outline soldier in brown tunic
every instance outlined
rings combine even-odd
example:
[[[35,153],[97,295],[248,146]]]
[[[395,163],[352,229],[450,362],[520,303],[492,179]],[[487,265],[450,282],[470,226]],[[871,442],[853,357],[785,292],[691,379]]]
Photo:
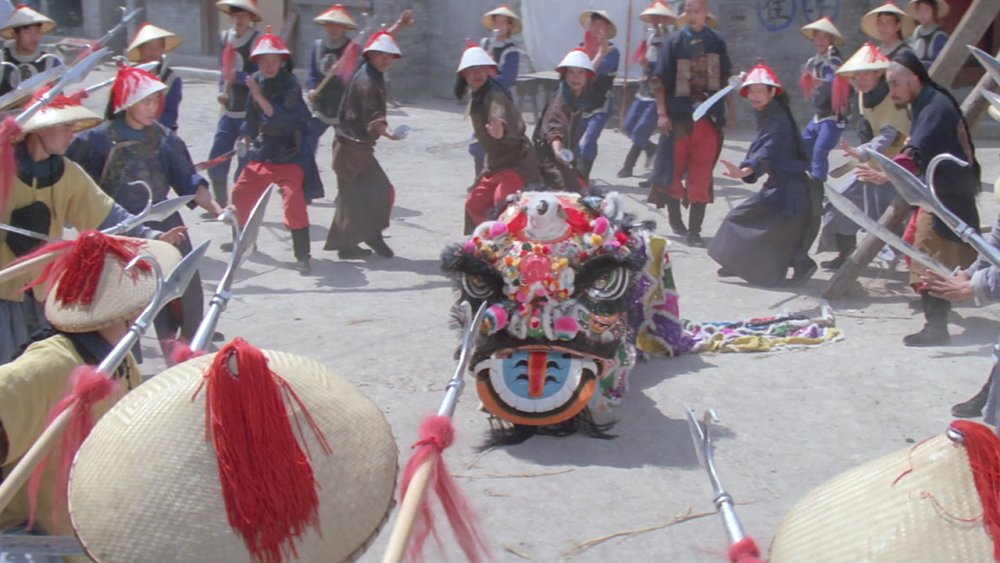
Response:
[[[586,105],[586,93],[590,81],[595,75],[591,60],[583,50],[578,48],[571,51],[565,56],[556,69],[562,76],[557,90],[546,106],[533,134],[533,139],[543,181],[548,188],[561,191],[581,192],[588,186],[584,176],[575,164],[579,162],[579,143],[584,131],[582,115]]]

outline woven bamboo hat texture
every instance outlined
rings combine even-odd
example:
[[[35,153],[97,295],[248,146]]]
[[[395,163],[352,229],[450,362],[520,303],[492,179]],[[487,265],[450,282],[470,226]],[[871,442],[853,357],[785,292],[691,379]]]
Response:
[[[104,120],[95,113],[82,105],[78,96],[68,96],[61,94],[33,115],[22,127],[22,133],[28,134],[45,128],[70,124],[74,132],[80,132],[95,127]],[[39,99],[51,89],[46,86],[35,93],[32,98],[32,102]]]
[[[836,27],[832,20],[828,17],[823,17],[804,26],[800,30],[802,35],[811,41],[816,31],[822,31],[832,36],[835,44],[840,45],[844,44],[845,40],[843,36]]]
[[[0,30],[0,38],[11,40],[15,38],[15,29],[21,27],[33,25],[41,25],[41,33],[44,34],[50,33],[56,26],[55,21],[41,13],[25,5],[19,5],[15,11],[11,14]]]
[[[215,4],[217,9],[225,14],[230,15],[233,8],[245,11],[251,14],[252,21],[256,23],[261,21],[262,19],[258,6],[257,0],[221,0]]]
[[[877,30],[877,19],[880,14],[893,14],[897,16],[902,23],[901,34],[904,41],[911,36],[916,26],[915,21],[904,11],[897,6],[892,1],[888,1],[883,4],[871,10],[863,16],[861,23],[861,27],[865,34],[876,40],[880,40]]]
[[[126,53],[127,58],[133,62],[139,61],[140,57],[139,49],[143,44],[160,39],[165,39],[165,52],[170,52],[180,46],[183,40],[180,36],[150,23],[146,22],[140,27],[132,41],[127,48]]]
[[[874,44],[867,42],[836,70],[836,74],[843,76],[850,76],[857,72],[869,70],[886,70],[889,66],[891,62]]]
[[[606,10],[600,10],[590,9],[582,12],[579,17],[580,24],[585,29],[589,28],[593,16],[597,16],[605,20],[609,23],[610,30],[606,38],[608,40],[613,39],[617,34],[617,27],[610,15]]]
[[[356,30],[358,27],[356,22],[350,15],[346,8],[341,4],[335,4],[314,18],[314,22],[323,25],[330,23],[343,25],[352,30]]]
[[[511,34],[519,34],[523,29],[520,17],[507,5],[502,5],[485,13],[482,17],[481,21],[484,27],[491,30],[494,30],[493,20],[494,16],[505,16],[513,20],[513,24]]]
[[[667,5],[661,1],[657,0],[646,7],[640,14],[639,19],[644,22],[651,23],[651,18],[657,16],[667,17],[676,20],[677,14]]]
[[[715,15],[710,12],[707,16],[705,25],[710,28],[714,29],[717,28],[718,23],[717,19]],[[686,12],[682,12],[678,17],[676,21],[676,26],[678,29],[684,27],[687,23],[688,17]]]
[[[241,534],[229,524],[217,448],[206,436],[206,410],[208,383],[198,391],[218,354],[231,354],[238,339],[214,355],[203,356],[172,367],[131,392],[101,419],[78,453],[70,476],[69,499],[72,522],[89,556],[100,562],[190,561],[228,563],[252,560],[250,551]],[[286,382],[305,409],[286,396],[284,402],[289,414],[302,424],[294,441],[303,444],[316,483],[318,527],[306,526],[294,543],[295,554],[300,561],[344,561],[356,558],[374,538],[392,510],[399,454],[389,426],[380,409],[355,386],[313,359],[282,352],[260,350],[271,370]],[[323,438],[306,426],[310,416]],[[282,548],[285,560],[293,560],[287,545]],[[249,378],[241,376],[223,375],[243,383]],[[230,401],[222,392],[217,400]],[[324,444],[329,444],[330,454],[324,453]]]
[[[940,20],[945,17],[946,17],[950,10],[950,8],[946,0],[933,0],[937,7],[936,16],[938,20]],[[916,18],[916,5],[919,0],[910,0],[907,6],[906,11],[911,17]]]
[[[774,536],[769,559],[771,563],[812,561],[891,562],[992,561],[994,546],[979,516],[984,513],[974,480],[966,448],[942,434],[924,442],[847,471],[811,492],[787,514]]]
[[[122,321],[131,321],[148,305],[156,290],[156,276],[151,266],[142,262],[130,273],[125,273],[125,267],[131,259],[140,254],[150,255],[159,265],[165,276],[179,263],[181,256],[176,247],[160,241],[110,236],[94,231],[81,234],[72,244],[70,249],[51,265],[57,274],[47,294],[44,307],[46,317],[52,326],[65,332],[78,333],[96,331]]]

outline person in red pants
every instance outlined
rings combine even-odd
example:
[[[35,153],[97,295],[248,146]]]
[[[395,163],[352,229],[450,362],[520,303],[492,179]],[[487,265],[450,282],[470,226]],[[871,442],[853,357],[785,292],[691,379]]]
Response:
[[[250,93],[246,120],[240,132],[251,147],[247,154],[248,162],[233,189],[232,199],[240,226],[245,225],[257,200],[271,183],[277,184],[281,193],[286,227],[291,231],[296,268],[303,275],[310,274],[309,228],[310,224],[303,188],[304,170],[312,156],[303,138],[310,116],[297,78],[284,68],[284,62],[292,55],[281,38],[271,33],[266,33],[260,37],[251,54],[250,60],[260,69],[245,81]]]

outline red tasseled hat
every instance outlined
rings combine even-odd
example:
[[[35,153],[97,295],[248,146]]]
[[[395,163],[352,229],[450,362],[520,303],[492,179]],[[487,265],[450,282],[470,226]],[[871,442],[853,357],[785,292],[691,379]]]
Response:
[[[120,68],[112,88],[111,97],[111,105],[112,113],[117,113],[154,94],[166,90],[167,86],[154,75],[139,68],[126,65]]]

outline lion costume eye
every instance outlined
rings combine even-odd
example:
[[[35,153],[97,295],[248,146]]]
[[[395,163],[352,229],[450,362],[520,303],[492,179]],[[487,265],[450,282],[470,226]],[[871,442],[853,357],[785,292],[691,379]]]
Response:
[[[628,271],[623,267],[615,267],[600,275],[586,291],[588,297],[595,300],[615,300],[621,298],[625,293],[628,287]]]
[[[479,276],[471,274],[463,274],[462,279],[462,283],[463,289],[471,298],[484,300],[489,298],[494,294],[495,288],[493,284]]]

